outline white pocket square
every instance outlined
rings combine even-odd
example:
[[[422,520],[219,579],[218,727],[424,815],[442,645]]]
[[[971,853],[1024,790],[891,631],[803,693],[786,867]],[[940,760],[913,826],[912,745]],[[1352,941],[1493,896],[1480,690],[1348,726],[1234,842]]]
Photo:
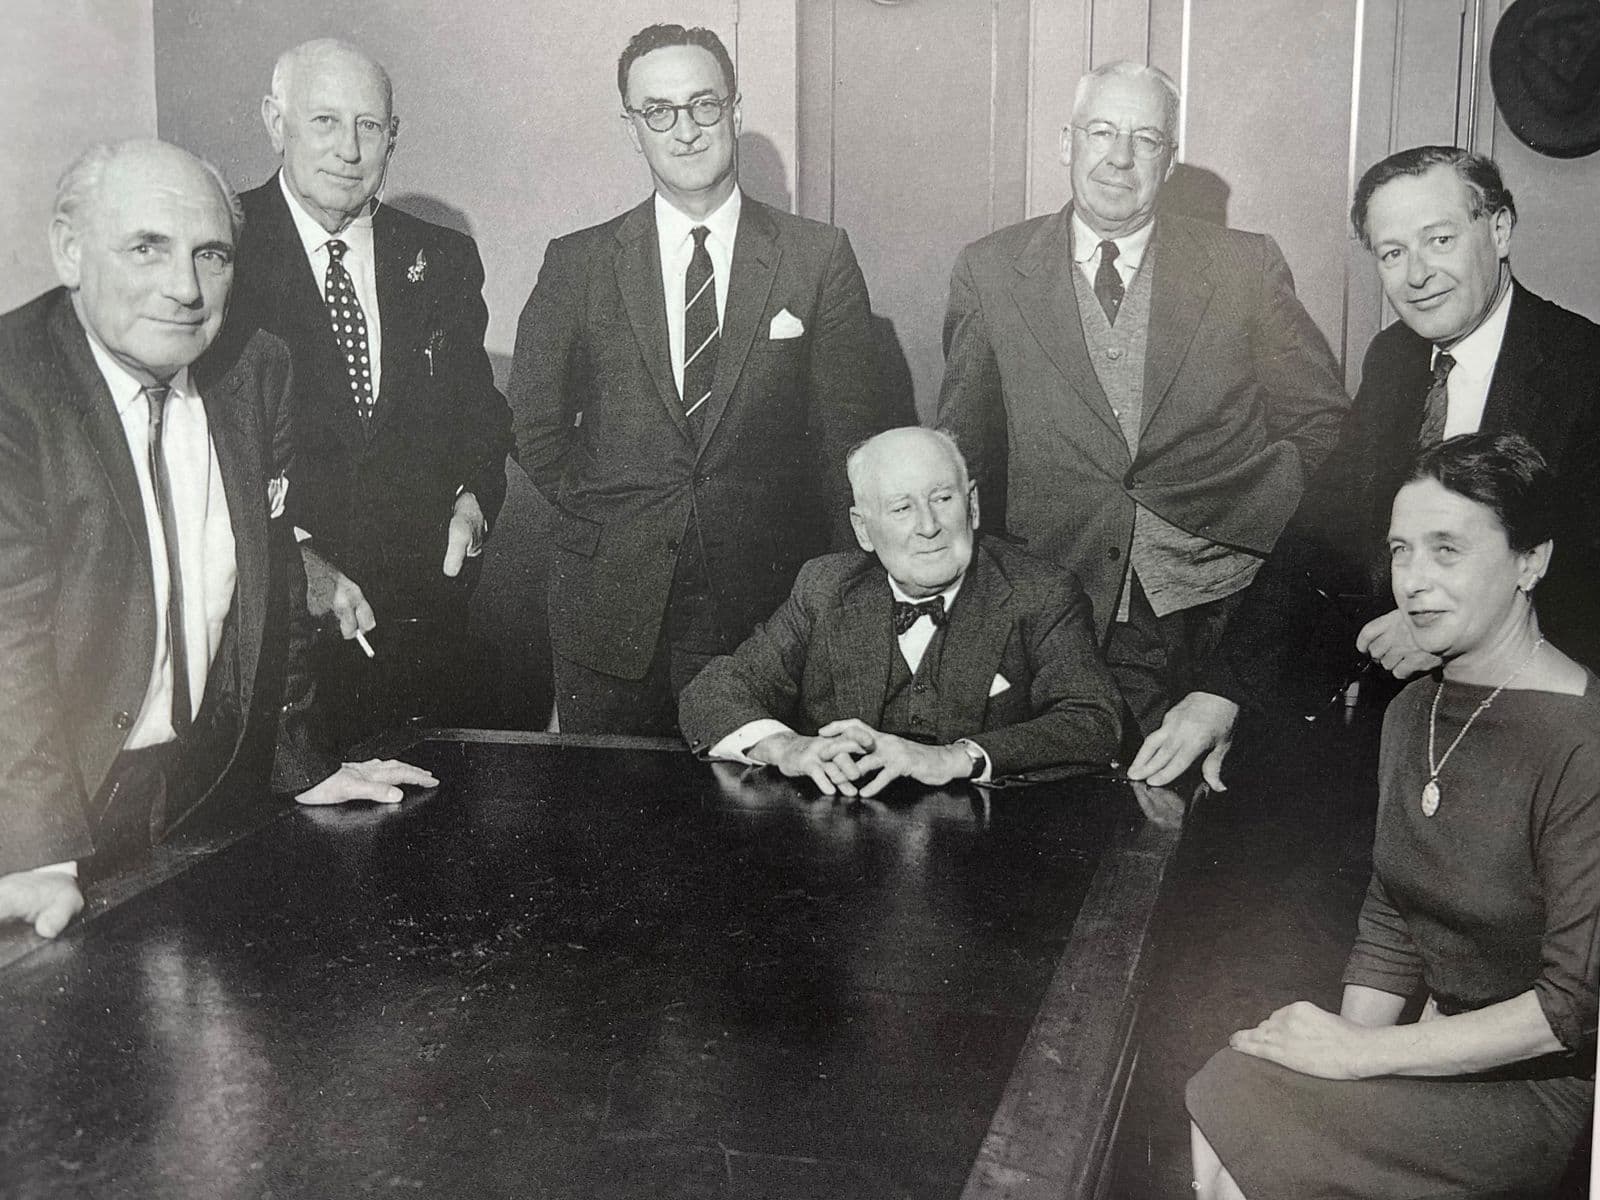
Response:
[[[769,329],[769,340],[783,340],[797,338],[803,335],[804,331],[803,322],[785,308],[772,318]]]
[[[991,698],[1000,694],[1008,690],[1011,686],[1010,682],[1001,674],[997,674],[991,683],[988,695]]]

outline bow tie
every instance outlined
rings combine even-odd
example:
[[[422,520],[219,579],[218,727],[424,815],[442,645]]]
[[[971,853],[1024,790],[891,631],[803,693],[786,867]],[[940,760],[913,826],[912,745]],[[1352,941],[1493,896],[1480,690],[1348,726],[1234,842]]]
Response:
[[[948,619],[944,604],[944,597],[940,595],[918,603],[913,603],[897,600],[893,601],[893,621],[896,637],[902,636],[924,615],[930,618],[936,628],[945,625]]]

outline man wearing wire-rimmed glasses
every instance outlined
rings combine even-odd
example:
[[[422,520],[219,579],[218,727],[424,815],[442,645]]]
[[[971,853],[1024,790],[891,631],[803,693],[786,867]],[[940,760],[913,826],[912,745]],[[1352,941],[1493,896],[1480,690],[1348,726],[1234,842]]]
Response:
[[[1115,61],[1080,79],[1060,144],[1074,195],[1064,210],[1000,230],[964,250],[955,266],[945,327],[946,367],[938,419],[959,437],[978,478],[988,522],[1077,573],[1093,603],[1098,634],[1127,707],[1125,728],[1144,738],[1129,773],[1163,784],[1196,757],[1179,753],[1190,744],[1213,748],[1202,769],[1215,787],[1243,686],[1218,651],[1226,619],[1298,504],[1304,482],[1331,449],[1348,402],[1327,344],[1295,296],[1288,267],[1273,240],[1158,211],[1158,195],[1177,163],[1180,97],[1174,81],[1154,67]]]
[[[520,464],[556,510],[549,607],[559,723],[564,732],[675,734],[677,693],[710,657],[730,651],[783,600],[802,561],[849,543],[849,489],[841,466],[850,447],[880,428],[867,289],[845,233],[770,207],[743,193],[736,180],[741,103],[733,61],[714,31],[655,24],[637,33],[619,58],[617,78],[627,136],[650,170],[654,194],[625,215],[552,241],[520,322],[510,386]]]

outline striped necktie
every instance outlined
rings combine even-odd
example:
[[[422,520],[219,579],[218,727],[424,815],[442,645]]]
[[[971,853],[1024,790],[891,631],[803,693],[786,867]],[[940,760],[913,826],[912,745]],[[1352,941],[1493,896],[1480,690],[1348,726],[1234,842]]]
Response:
[[[163,450],[164,411],[170,387],[145,387],[149,420],[148,457],[151,480],[161,527],[168,571],[167,644],[172,675],[172,705],[171,720],[175,736],[182,737],[192,723],[191,700],[187,664],[181,560],[171,481]]]
[[[717,363],[720,335],[716,283],[711,260],[706,244],[708,228],[698,225],[691,231],[695,246],[685,277],[684,330],[683,406],[692,434],[699,439],[704,419],[703,407],[710,396]]]
[[[1425,398],[1423,418],[1417,440],[1417,448],[1427,448],[1442,441],[1447,418],[1448,402],[1447,379],[1455,364],[1453,356],[1440,350],[1435,359],[1431,384]]]

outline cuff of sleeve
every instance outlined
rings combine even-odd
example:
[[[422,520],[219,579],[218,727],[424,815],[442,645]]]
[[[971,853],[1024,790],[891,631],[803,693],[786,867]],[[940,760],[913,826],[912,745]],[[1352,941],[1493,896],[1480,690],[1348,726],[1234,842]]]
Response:
[[[955,743],[969,749],[969,754],[974,750],[981,758],[981,769],[974,772],[969,778],[972,782],[981,783],[991,782],[992,778],[993,761],[988,752],[971,739],[961,738]],[[975,766],[979,761],[975,759]]]
[[[776,733],[792,732],[791,728],[782,722],[772,718],[762,718],[747,723],[725,736],[712,746],[708,752],[709,758],[740,762],[751,765],[763,765],[748,757],[748,751],[763,739]]]
[[[37,872],[60,873],[76,878],[78,874],[78,866],[76,861],[66,861],[33,868]]]

